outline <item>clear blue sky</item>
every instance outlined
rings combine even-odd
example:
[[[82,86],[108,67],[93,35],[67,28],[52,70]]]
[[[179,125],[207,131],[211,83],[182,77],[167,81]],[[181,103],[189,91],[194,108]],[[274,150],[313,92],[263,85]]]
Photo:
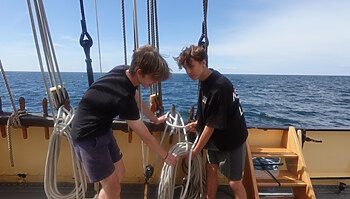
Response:
[[[209,51],[209,65],[223,73],[244,74],[315,74],[350,75],[350,0],[214,0],[209,0],[208,11],[208,34],[210,42]],[[0,58],[6,71],[39,71],[38,60],[36,54],[28,12],[26,0],[0,0]],[[203,17],[202,0],[158,0],[158,8],[160,47],[160,51],[166,58],[173,72],[185,72],[177,69],[176,64],[172,57],[177,56],[183,47],[197,43],[201,33],[201,24]],[[78,40],[81,32],[79,0],[61,0],[57,1],[47,0],[44,3],[61,71],[85,71],[85,56]],[[103,71],[109,71],[114,65],[124,64],[121,18],[121,1],[102,0],[97,2]],[[94,0],[84,1],[88,31],[93,38],[94,44],[91,50],[94,72],[99,72],[100,68],[99,64],[97,42],[95,10]],[[140,45],[147,44],[146,0],[137,0],[139,39]],[[125,0],[127,24],[127,35],[129,62],[133,47],[132,0]]]

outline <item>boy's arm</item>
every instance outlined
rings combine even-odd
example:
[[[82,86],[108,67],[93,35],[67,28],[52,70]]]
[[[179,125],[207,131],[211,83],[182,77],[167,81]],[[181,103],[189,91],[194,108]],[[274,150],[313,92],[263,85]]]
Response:
[[[147,116],[147,118],[149,118],[153,123],[157,124],[161,124],[161,123],[165,122],[166,118],[167,119],[165,115],[164,115],[160,117],[159,118],[154,115],[151,111],[148,106],[142,98],[142,106],[143,114]],[[137,90],[136,89],[135,95],[135,99],[139,108],[140,108],[139,99],[139,94]]]
[[[194,159],[201,151],[207,143],[211,136],[214,130],[215,129],[206,125],[196,145],[194,149],[192,154],[192,158],[190,159]]]
[[[156,139],[150,133],[147,128],[141,120],[126,120],[127,124],[133,129],[135,133],[137,133],[144,142],[149,146],[151,150],[158,154],[168,165],[173,166],[175,165],[178,160],[178,158],[177,158],[171,154],[168,154],[168,152],[162,148]]]

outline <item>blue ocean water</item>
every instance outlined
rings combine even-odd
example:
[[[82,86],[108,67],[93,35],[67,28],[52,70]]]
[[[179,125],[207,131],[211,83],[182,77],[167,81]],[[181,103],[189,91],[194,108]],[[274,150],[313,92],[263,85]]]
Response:
[[[292,75],[247,75],[227,74],[226,76],[233,84],[239,93],[241,102],[248,126],[252,127],[271,126],[285,127],[291,125],[300,128],[345,128],[350,129],[350,76],[314,76]],[[19,97],[24,97],[26,101],[26,107],[29,113],[42,113],[41,101],[46,95],[44,84],[40,72],[5,72],[7,80],[17,108],[19,108],[18,101]],[[169,111],[173,103],[178,112],[183,116],[184,120],[188,120],[190,107],[194,106],[196,109],[198,81],[193,81],[185,74],[173,74],[172,79],[162,83],[163,103],[165,111]],[[61,72],[63,83],[69,94],[72,106],[76,108],[83,94],[88,87],[87,78],[86,73]],[[9,112],[13,111],[11,103],[5,86],[1,77],[0,86],[0,96],[2,100],[2,107],[3,111]],[[142,90],[144,100],[148,102],[149,89]],[[97,73],[94,76],[96,80],[100,75]]]

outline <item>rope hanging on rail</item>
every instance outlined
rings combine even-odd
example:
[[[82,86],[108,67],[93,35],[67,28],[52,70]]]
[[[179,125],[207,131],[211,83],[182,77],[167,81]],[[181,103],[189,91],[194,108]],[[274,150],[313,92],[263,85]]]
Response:
[[[2,75],[4,80],[5,86],[8,92],[9,97],[14,111],[13,112],[10,116],[7,121],[7,137],[9,154],[9,158],[11,166],[12,167],[14,167],[13,151],[12,147],[12,143],[10,127],[12,126],[14,128],[23,128],[23,126],[20,119],[23,116],[27,115],[26,109],[22,111],[20,109],[16,109],[14,101],[9,87],[1,61],[0,59],[0,67]]]
[[[80,36],[80,44],[83,48],[85,53],[86,59],[85,59],[89,86],[94,82],[92,66],[92,61],[90,57],[90,48],[92,47],[93,43],[93,41],[91,37],[87,31],[87,28],[85,18],[84,9],[83,0],[80,0],[80,4],[81,14],[82,17],[81,22],[82,32]]]
[[[78,198],[85,198],[85,193],[87,186],[85,175],[82,168],[83,168],[74,151],[70,142],[69,135],[71,127],[71,122],[74,117],[74,108],[69,105],[69,99],[68,94],[63,85],[54,51],[53,44],[50,34],[47,20],[44,7],[42,0],[33,0],[36,14],[38,27],[40,31],[40,35],[42,43],[42,47],[47,65],[47,69],[51,84],[51,88],[49,90],[46,80],[36,31],[30,0],[27,0],[29,14],[31,21],[32,29],[40,67],[48,99],[54,101],[49,100],[54,123],[54,130],[50,138],[46,160],[44,182],[44,187],[47,198],[61,199]],[[71,147],[75,187],[70,194],[64,194],[60,193],[57,187],[57,166],[61,142],[61,137],[66,137]],[[52,105],[53,103],[58,111],[57,115],[56,117]],[[57,84],[56,75],[59,77],[60,85]],[[57,73],[54,71],[56,66]],[[52,98],[49,97],[51,92]]]

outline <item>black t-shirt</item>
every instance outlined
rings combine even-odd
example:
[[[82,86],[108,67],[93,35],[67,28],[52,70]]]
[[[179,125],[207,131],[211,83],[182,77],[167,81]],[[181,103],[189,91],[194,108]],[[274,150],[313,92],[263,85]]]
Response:
[[[214,144],[216,148],[220,150],[220,151],[231,150],[243,144],[248,135],[246,124],[241,105],[240,104],[238,95],[231,82],[227,78],[216,71],[211,69],[212,73],[206,80],[200,82],[197,114],[198,122],[198,131],[201,133],[206,125],[215,129],[206,146],[207,149],[211,149],[210,144]]]
[[[119,115],[119,119],[130,120],[135,120],[139,119],[139,111],[134,97],[136,88],[131,82],[126,75],[124,71],[128,69],[128,66],[123,65],[116,67],[92,84],[83,96],[80,102],[73,121],[71,136],[75,139],[82,139],[88,137],[92,137],[101,135],[105,133],[110,129],[114,118]]]

